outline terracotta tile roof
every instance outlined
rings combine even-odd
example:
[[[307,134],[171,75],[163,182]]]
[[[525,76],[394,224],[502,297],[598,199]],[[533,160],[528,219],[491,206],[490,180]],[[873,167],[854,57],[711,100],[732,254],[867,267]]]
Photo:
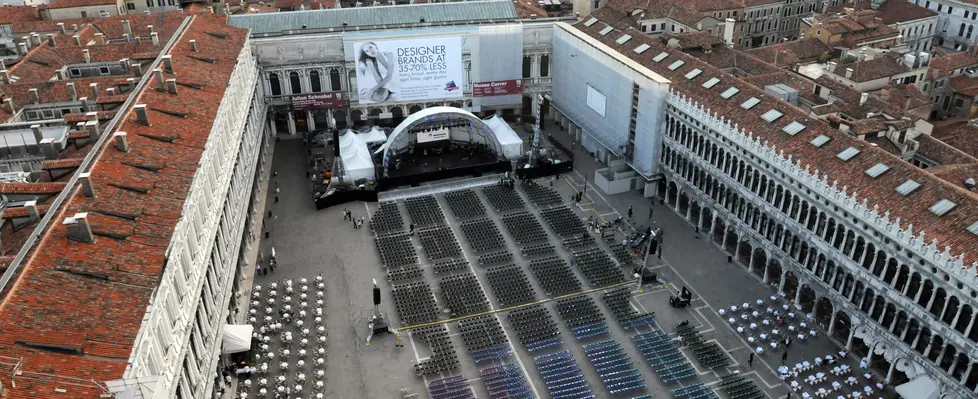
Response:
[[[235,14],[255,14],[272,13],[279,12],[279,9],[269,5],[250,4],[244,7]]]
[[[670,89],[699,104],[719,116],[734,116],[738,127],[799,164],[828,175],[829,182],[838,181],[838,187],[845,187],[849,195],[856,195],[860,204],[865,198],[870,208],[877,203],[885,210],[889,210],[891,220],[900,216],[902,229],[911,223],[915,226],[928,226],[926,241],[936,240],[938,248],[951,247],[952,256],[963,253],[966,266],[978,260],[978,236],[966,232],[965,228],[978,220],[978,195],[947,183],[889,153],[853,136],[841,133],[822,120],[810,117],[808,112],[784,102],[726,72],[710,66],[687,54],[667,47],[627,26],[616,27],[619,31],[604,35],[598,33],[609,25],[602,22],[587,27],[578,22],[573,28],[617,51],[621,56],[630,58],[671,81]],[[959,204],[953,211],[943,216],[937,216],[927,210],[940,199],[948,199]],[[902,196],[894,189],[909,178],[921,183],[921,189],[908,196]],[[892,170],[874,179],[863,172],[879,162],[886,162]],[[861,149],[859,156],[844,162],[834,155],[849,147]],[[780,131],[792,121],[807,125],[806,129],[793,136]],[[775,123],[766,123],[760,116],[771,109],[777,109],[785,115]],[[739,104],[750,97],[761,98],[761,105],[745,111]],[[815,147],[808,143],[815,137],[823,134],[833,139],[823,147]],[[718,95],[731,85],[740,88],[740,92],[729,101]],[[711,89],[702,87],[702,82],[712,77],[718,77],[722,82]],[[704,71],[700,76],[691,80],[683,76],[695,67]],[[625,32],[634,38],[622,46],[614,41]],[[661,64],[651,60],[662,51],[670,55]],[[639,55],[633,51],[638,45],[646,44],[651,47]],[[672,62],[681,59],[686,63],[674,70],[667,68]]]
[[[941,78],[950,76],[955,70],[978,65],[978,57],[966,51],[960,51],[944,55],[936,56],[931,59],[928,74],[933,79]]]
[[[12,78],[16,78],[17,82],[32,82],[45,81],[49,80],[56,75],[56,71],[64,67],[66,63],[54,49],[45,45],[34,47],[29,51],[28,55],[23,58],[21,62],[9,69]]]
[[[978,164],[961,164],[957,165],[952,165],[936,166],[928,168],[927,171],[935,176],[944,180],[951,184],[960,186],[966,189],[968,188],[964,184],[965,180],[970,178],[974,179],[978,179]]]
[[[685,32],[676,34],[668,33],[663,35],[662,37],[667,43],[671,39],[675,39],[679,48],[684,50],[699,49],[711,50],[716,46],[724,44],[723,40],[706,32]]]
[[[21,218],[28,217],[29,213],[26,207],[9,207],[3,210],[3,218]],[[49,208],[49,205],[38,205],[37,207],[38,213],[42,216],[46,213]]]
[[[82,130],[73,130],[68,132],[68,139],[77,139],[90,138],[90,134],[88,131]]]
[[[948,144],[929,135],[921,135],[916,139],[919,143],[919,147],[917,153],[942,165],[978,163],[977,159],[964,152],[959,150]]]
[[[62,169],[69,168],[76,168],[80,166],[83,162],[83,158],[67,158],[69,159],[46,160],[41,162],[41,166],[42,170]]]
[[[928,9],[914,4],[912,2],[896,0],[886,0],[877,10],[876,16],[881,17],[884,24],[891,25],[898,23],[909,22],[937,16],[937,12]],[[857,0],[855,4],[848,2],[834,6],[827,7],[823,14],[843,13],[845,8],[854,8],[860,10],[866,10],[870,9],[870,1],[866,0]]]
[[[844,76],[846,69],[849,68],[853,69],[852,77],[848,79],[860,83],[890,77],[910,70],[900,62],[888,56],[881,56],[870,60],[838,65],[835,71],[837,75]]]
[[[758,58],[768,63],[783,67],[798,62],[808,62],[817,61],[825,52],[831,52],[831,48],[818,39],[812,38],[808,39],[804,39],[746,50],[745,52]]]
[[[87,198],[78,190],[73,191],[54,220],[78,212],[87,212],[98,241],[90,244],[68,240],[65,227],[57,222],[50,227],[0,307],[0,356],[23,358],[23,373],[40,372],[98,381],[118,379],[122,376],[149,300],[165,265],[165,252],[182,208],[220,103],[247,36],[247,31],[224,25],[224,17],[195,15],[192,23],[170,53],[178,77],[189,74],[208,84],[204,90],[184,89],[177,95],[156,91],[151,84],[139,94],[139,101],[151,107],[169,107],[179,104],[191,110],[185,119],[152,113],[153,126],[138,125],[133,112],[125,116],[118,130],[129,132],[132,149],[129,153],[117,152],[110,143],[99,152],[90,172],[98,194],[95,198]],[[96,398],[102,393],[101,389],[70,386],[67,394],[55,393],[54,381],[37,379],[7,390],[7,399]],[[189,40],[196,40],[200,54],[216,58],[217,62],[202,69],[199,61],[189,58]],[[146,138],[146,135],[177,134],[175,142],[166,143]],[[163,165],[161,170],[153,172],[126,165],[133,163]],[[145,187],[145,194],[121,187]],[[226,33],[224,40],[207,33]],[[133,215],[134,220],[110,215]],[[56,344],[62,350],[46,350]],[[106,276],[102,278],[90,278],[85,275]]]
[[[744,7],[743,3],[733,0],[691,0],[687,3],[690,8],[702,12],[718,11],[725,10],[743,9]]]
[[[43,5],[42,8],[57,9],[83,7],[106,5],[116,5],[118,0],[52,0],[50,4]]]
[[[896,156],[902,156],[902,151],[891,141],[885,137],[867,137],[866,141],[872,144],[874,144],[879,148]]]
[[[978,158],[978,127],[968,123],[962,123],[955,126],[950,126],[940,129],[934,128],[933,137],[973,157]]]
[[[96,101],[97,104],[119,104],[124,103],[129,96],[126,94],[121,94],[119,95],[113,95],[109,96],[109,95],[100,96]]]
[[[65,122],[70,124],[85,121],[88,119],[86,113],[72,113],[70,114],[66,114],[63,118]],[[115,110],[111,110],[107,111],[97,111],[97,120],[110,120],[115,116],[116,112]]]
[[[73,83],[75,87],[78,97],[90,97],[90,83],[97,83],[100,92],[104,93],[107,88],[116,88],[118,93],[120,85],[117,78],[83,78],[83,79],[29,82],[11,84],[0,86],[0,91],[3,95],[14,99],[15,104],[22,105],[30,103],[30,90],[36,88],[41,103],[49,103],[73,101],[67,83]]]
[[[519,18],[529,18],[534,15],[538,17],[547,17],[548,15],[547,11],[537,6],[536,2],[532,0],[513,0],[514,5],[516,9]]]
[[[42,21],[38,8],[27,6],[5,6],[0,8],[0,24],[14,24],[32,21]]]
[[[12,195],[23,194],[56,194],[61,192],[66,187],[66,183],[8,183],[0,183],[0,194],[8,194]]]
[[[965,75],[957,75],[949,79],[948,84],[949,88],[951,88],[955,94],[971,97],[978,95],[978,79],[972,78]]]
[[[745,6],[749,7],[753,7],[773,4],[782,2],[784,0],[744,0],[743,2]]]
[[[631,15],[634,10],[642,10],[646,12],[645,18],[668,18],[689,26],[695,26],[695,24],[708,16],[693,9],[680,2],[668,0],[610,0],[606,6]]]

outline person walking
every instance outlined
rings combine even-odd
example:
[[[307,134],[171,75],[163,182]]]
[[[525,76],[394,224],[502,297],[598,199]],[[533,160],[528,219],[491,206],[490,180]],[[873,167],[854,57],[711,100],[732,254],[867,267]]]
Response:
[[[556,177],[554,176],[552,176],[550,180],[550,187],[554,187],[555,181],[556,181]]]
[[[413,223],[410,223],[409,226],[409,231],[410,235],[414,235],[414,231],[415,227]]]
[[[627,238],[625,239],[623,239],[622,245],[623,247],[627,247],[628,242]]]
[[[343,220],[346,221],[347,219],[348,211],[345,207],[342,211],[343,216]]]
[[[748,363],[748,364],[751,368],[754,360],[754,354],[752,351],[749,356]]]
[[[782,364],[785,364],[787,360],[788,356],[788,353],[787,349],[783,352],[782,359]]]
[[[628,218],[630,220],[632,219],[633,215],[633,207],[630,205],[627,212]]]
[[[793,341],[790,336],[785,338],[785,347],[787,348],[791,347],[790,346]]]
[[[359,220],[360,227],[362,228],[362,227],[364,223],[364,218],[362,215]]]
[[[359,227],[357,219],[353,219],[351,218],[353,225],[354,229],[358,229]]]

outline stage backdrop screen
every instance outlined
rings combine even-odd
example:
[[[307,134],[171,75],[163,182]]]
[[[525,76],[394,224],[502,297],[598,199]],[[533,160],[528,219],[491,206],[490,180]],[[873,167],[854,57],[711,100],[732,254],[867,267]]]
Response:
[[[442,129],[431,130],[433,131],[422,132],[417,134],[417,143],[423,143],[448,139],[450,131],[448,128],[440,128]]]
[[[368,104],[399,101],[423,101],[463,97],[463,83],[462,42],[461,37],[436,37],[399,40],[356,42],[353,47],[360,104]]]

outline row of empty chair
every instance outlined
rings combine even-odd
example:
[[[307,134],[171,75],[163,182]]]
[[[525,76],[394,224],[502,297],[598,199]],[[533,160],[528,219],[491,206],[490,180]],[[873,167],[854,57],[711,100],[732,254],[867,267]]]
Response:
[[[498,366],[485,368],[480,370],[480,375],[489,393],[489,399],[528,399],[533,397],[533,393],[527,384],[526,379],[517,363],[508,363]]]
[[[633,392],[645,389],[647,385],[633,362],[623,350],[620,343],[610,339],[583,345],[585,354],[611,395],[617,395],[628,392]]]
[[[461,257],[462,253],[462,249],[453,232],[448,226],[440,226],[438,227],[430,228],[420,231],[418,235],[426,256],[428,260],[433,262],[444,259]]]
[[[476,363],[504,359],[512,355],[512,351],[507,338],[500,323],[495,315],[482,315],[458,321],[458,329],[460,337]]]
[[[701,336],[696,327],[688,323],[684,322],[676,326],[676,332],[682,339],[682,343],[690,349],[702,367],[708,369],[713,369],[725,366],[730,363],[730,357],[715,341],[704,341]]]
[[[485,216],[486,212],[485,208],[475,192],[470,189],[448,192],[443,195],[450,209],[457,219],[462,220]]]
[[[482,253],[502,249],[506,247],[506,243],[492,219],[485,218],[469,221],[461,223],[461,229],[472,250],[477,253]]]
[[[449,337],[446,326],[442,325],[433,325],[412,330],[412,336],[429,346],[432,354],[429,358],[421,361],[415,364],[415,371],[417,375],[432,375],[444,373],[459,368],[460,362]]]
[[[430,399],[469,399],[474,398],[474,393],[464,374],[460,374],[436,380],[430,381],[427,386]]]
[[[589,295],[581,295],[564,299],[556,301],[556,308],[558,313],[575,337],[580,340],[592,338],[604,335],[608,333],[608,326],[606,321],[597,306]]]
[[[572,253],[572,265],[580,270],[592,287],[600,287],[623,282],[625,281],[625,277],[621,269],[608,255],[605,251],[599,248],[594,248]]]
[[[450,273],[455,271],[468,270],[470,269],[470,265],[468,261],[464,259],[450,259],[437,262],[432,265],[433,270],[435,274],[439,274]]]
[[[609,246],[610,251],[615,260],[617,260],[620,264],[625,265],[631,264],[636,262],[636,257],[642,254],[635,254],[632,249],[622,245],[620,243],[616,237],[613,237],[614,242],[610,243]]]
[[[655,324],[654,312],[648,313],[640,313],[630,304],[631,294],[629,287],[620,287],[615,289],[607,291],[602,294],[602,298],[609,309],[620,324],[626,329],[643,327]]]
[[[589,236],[586,228],[579,217],[570,209],[565,206],[541,210],[540,213],[541,215],[558,237],[565,238],[585,236]]]
[[[488,267],[489,266],[504,264],[508,264],[513,262],[513,255],[511,251],[506,250],[483,254],[477,257],[477,261],[480,266]]]
[[[439,311],[432,290],[426,281],[419,281],[417,282],[392,285],[392,298],[398,313],[402,322],[410,325],[415,324],[436,321],[439,317]]]
[[[753,379],[739,375],[734,373],[721,376],[720,386],[728,398],[733,399],[762,399],[766,397],[765,393],[757,386]]]
[[[423,269],[417,264],[408,264],[410,265],[396,266],[386,266],[388,281],[393,282],[401,282],[406,280],[410,280],[422,277],[424,273]]]
[[[397,267],[414,264],[417,264],[419,260],[409,234],[404,232],[379,235],[375,238],[375,242],[382,265],[392,267]]]
[[[396,202],[392,201],[380,203],[377,211],[371,216],[370,225],[374,232],[378,234],[384,234],[392,232],[404,231],[404,223]]]
[[[516,191],[508,187],[497,185],[483,187],[483,192],[489,202],[491,207],[498,213],[505,213],[525,208],[525,203]]]
[[[531,260],[528,266],[531,271],[543,289],[545,294],[549,296],[555,296],[577,292],[581,290],[581,282],[564,259],[556,256],[552,256],[547,258]]]
[[[511,236],[518,245],[526,245],[548,241],[548,236],[540,223],[534,215],[528,212],[521,212],[503,216],[502,221]]]
[[[548,310],[542,305],[532,305],[509,311],[507,314],[510,324],[517,333],[517,337],[522,344],[531,352],[558,346],[562,343],[559,331],[551,317]]]
[[[552,256],[556,254],[555,248],[552,244],[544,242],[544,243],[530,245],[522,247],[520,251],[521,255],[526,259],[530,259],[538,257],[548,256]]]
[[[488,311],[490,309],[488,300],[478,280],[472,273],[464,273],[452,276],[448,276],[441,278],[439,284],[442,297],[443,303],[451,312],[451,317],[456,317]]]
[[[575,360],[568,350],[535,357],[534,362],[552,399],[592,399],[596,397],[593,393],[592,388]]]
[[[404,201],[407,211],[412,223],[416,228],[440,226],[445,224],[444,215],[435,197],[431,195],[409,198]]]
[[[672,390],[674,397],[678,399],[718,399],[718,397],[714,391],[708,386],[707,386],[701,382],[692,385],[678,388]]]
[[[686,380],[695,377],[697,373],[672,339],[660,329],[654,329],[650,332],[631,335],[632,339],[646,361],[664,383],[669,383]]]
[[[552,188],[543,186],[538,183],[534,180],[523,180],[520,185],[521,188],[527,196],[530,201],[539,207],[557,205],[562,203],[562,200],[559,194]]]
[[[510,265],[492,268],[486,274],[487,279],[500,307],[506,307],[528,303],[536,300],[534,291],[521,267],[516,265]]]

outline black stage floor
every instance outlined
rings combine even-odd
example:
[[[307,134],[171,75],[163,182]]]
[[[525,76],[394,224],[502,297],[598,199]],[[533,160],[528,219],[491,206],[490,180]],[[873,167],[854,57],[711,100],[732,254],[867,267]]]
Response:
[[[430,173],[446,169],[451,169],[464,168],[486,164],[494,164],[496,161],[478,156],[465,157],[461,152],[451,152],[441,155],[415,156],[410,159],[403,160],[399,169],[395,169],[392,165],[389,169],[387,178],[397,178]]]

